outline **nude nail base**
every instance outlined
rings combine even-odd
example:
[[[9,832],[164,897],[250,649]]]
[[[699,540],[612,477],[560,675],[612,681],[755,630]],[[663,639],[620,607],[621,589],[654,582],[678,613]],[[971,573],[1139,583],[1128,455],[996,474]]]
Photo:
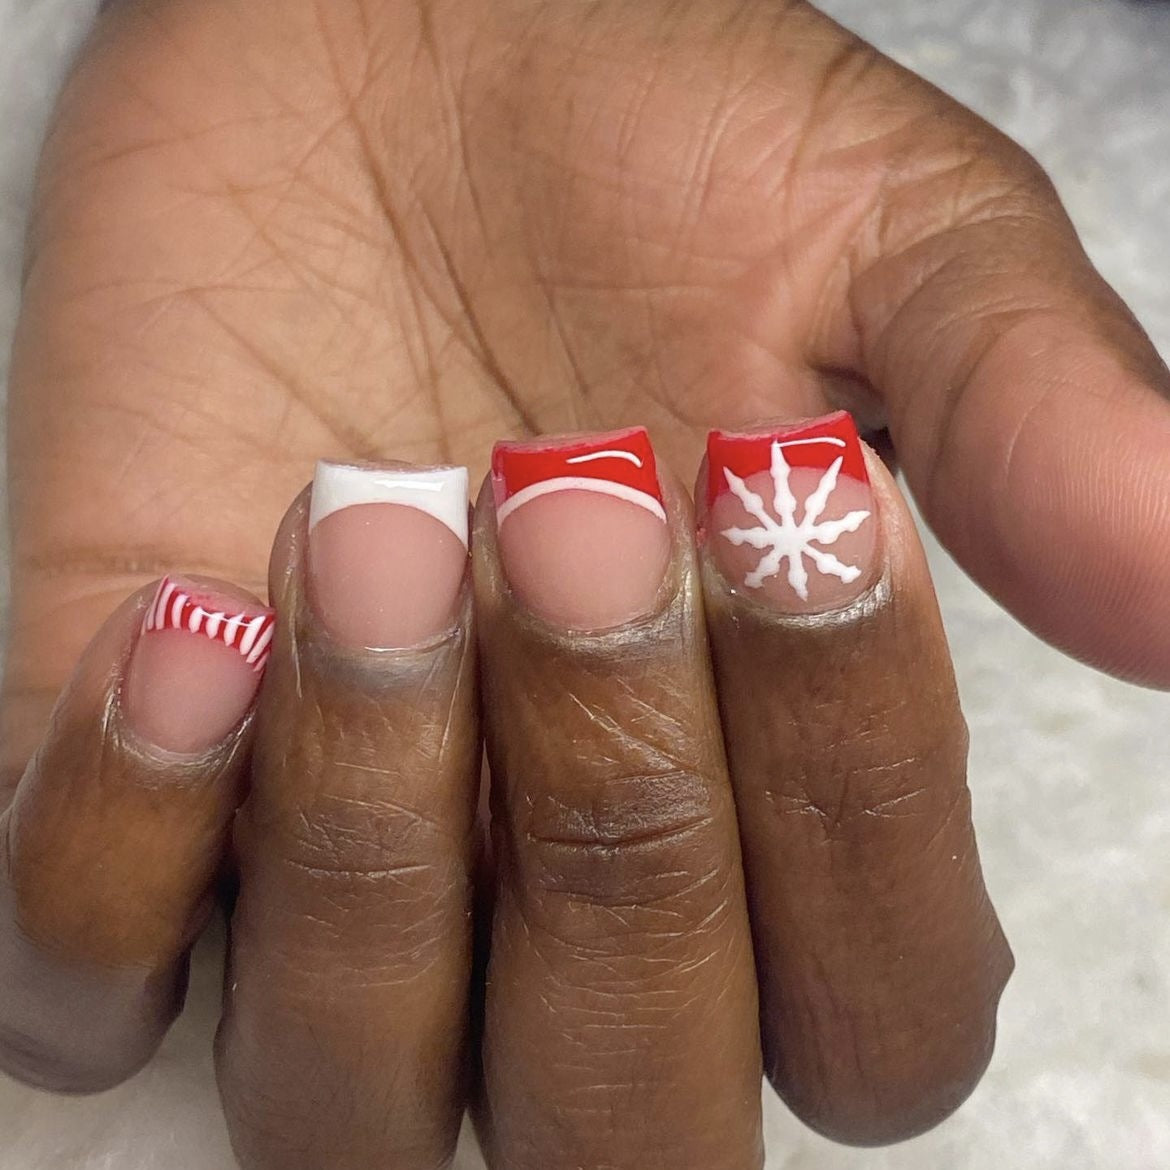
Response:
[[[400,465],[352,465],[321,461],[313,485],[309,521],[309,563],[312,603],[324,627],[341,644],[354,649],[386,650],[412,647],[440,634],[452,625],[468,562],[468,475],[465,467],[418,468]]]

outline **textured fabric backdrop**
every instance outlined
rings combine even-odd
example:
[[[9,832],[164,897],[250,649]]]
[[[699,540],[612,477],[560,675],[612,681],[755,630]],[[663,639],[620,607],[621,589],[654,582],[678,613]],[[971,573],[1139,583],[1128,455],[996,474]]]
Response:
[[[931,550],[973,740],[972,785],[987,877],[1020,964],[1003,1004],[999,1045],[987,1080],[959,1114],[928,1136],[889,1151],[845,1151],[806,1132],[767,1094],[768,1170],[1168,1170],[1170,1154],[1170,700],[1107,680],[1040,645],[977,590],[933,546]],[[830,0],[828,11],[978,110],[1033,150],[1050,169],[1098,264],[1130,302],[1167,356],[1170,344],[1170,6],[1095,0]],[[129,1085],[93,1100],[59,1100],[38,1096],[0,1077],[0,1170],[230,1170],[232,1163],[216,1102],[209,1048],[215,1018],[219,940],[210,939],[199,950],[188,1010],[152,1065]],[[0,353],[5,355],[17,307],[20,240],[38,142],[58,76],[90,18],[93,0],[0,0]],[[458,1170],[482,1166],[468,1142]]]

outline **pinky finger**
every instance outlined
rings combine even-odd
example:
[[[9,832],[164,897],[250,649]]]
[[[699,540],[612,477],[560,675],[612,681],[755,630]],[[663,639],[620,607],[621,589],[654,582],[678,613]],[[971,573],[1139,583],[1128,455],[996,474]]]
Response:
[[[130,599],[113,615],[89,646],[54,712],[49,730],[0,822],[0,1068],[29,1083],[58,1091],[85,1092],[106,1089],[131,1075],[149,1059],[183,1002],[188,952],[207,918],[215,875],[238,798],[250,728],[252,704],[264,666],[273,622],[271,611],[230,587],[170,578]]]

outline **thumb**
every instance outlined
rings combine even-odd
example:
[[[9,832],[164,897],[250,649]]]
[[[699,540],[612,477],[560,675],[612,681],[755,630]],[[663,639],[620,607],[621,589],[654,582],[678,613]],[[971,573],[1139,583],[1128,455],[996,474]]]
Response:
[[[1078,658],[1131,681],[1170,688],[1170,399],[1170,375],[1137,321],[1089,262],[1047,176],[1024,151],[917,78],[904,99],[917,109],[902,141],[891,148],[887,179],[854,255],[841,304],[849,325],[840,333],[854,365],[885,399],[891,432],[908,481],[926,518],[955,557],[978,582],[1040,636]]]

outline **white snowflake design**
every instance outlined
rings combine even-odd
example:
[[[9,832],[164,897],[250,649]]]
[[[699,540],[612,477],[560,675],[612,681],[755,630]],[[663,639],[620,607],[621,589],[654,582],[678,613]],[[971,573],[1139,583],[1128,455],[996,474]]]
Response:
[[[803,560],[806,556],[821,574],[834,576],[846,583],[854,582],[863,571],[858,567],[846,565],[830,553],[813,546],[833,544],[844,534],[857,531],[872,514],[868,511],[853,511],[838,520],[820,522],[820,518],[836,488],[843,457],[837,458],[805,500],[803,520],[796,522],[797,503],[789,484],[790,469],[780,442],[772,443],[771,475],[774,486],[773,506],[779,523],[768,511],[762,498],[747,487],[745,481],[726,468],[724,473],[730,489],[760,526],[748,529],[733,527],[721,532],[735,546],[748,545],[758,550],[769,550],[745,579],[745,585],[753,589],[761,587],[764,581],[778,574],[784,561],[788,562],[787,580],[797,595],[807,602],[809,576]]]

